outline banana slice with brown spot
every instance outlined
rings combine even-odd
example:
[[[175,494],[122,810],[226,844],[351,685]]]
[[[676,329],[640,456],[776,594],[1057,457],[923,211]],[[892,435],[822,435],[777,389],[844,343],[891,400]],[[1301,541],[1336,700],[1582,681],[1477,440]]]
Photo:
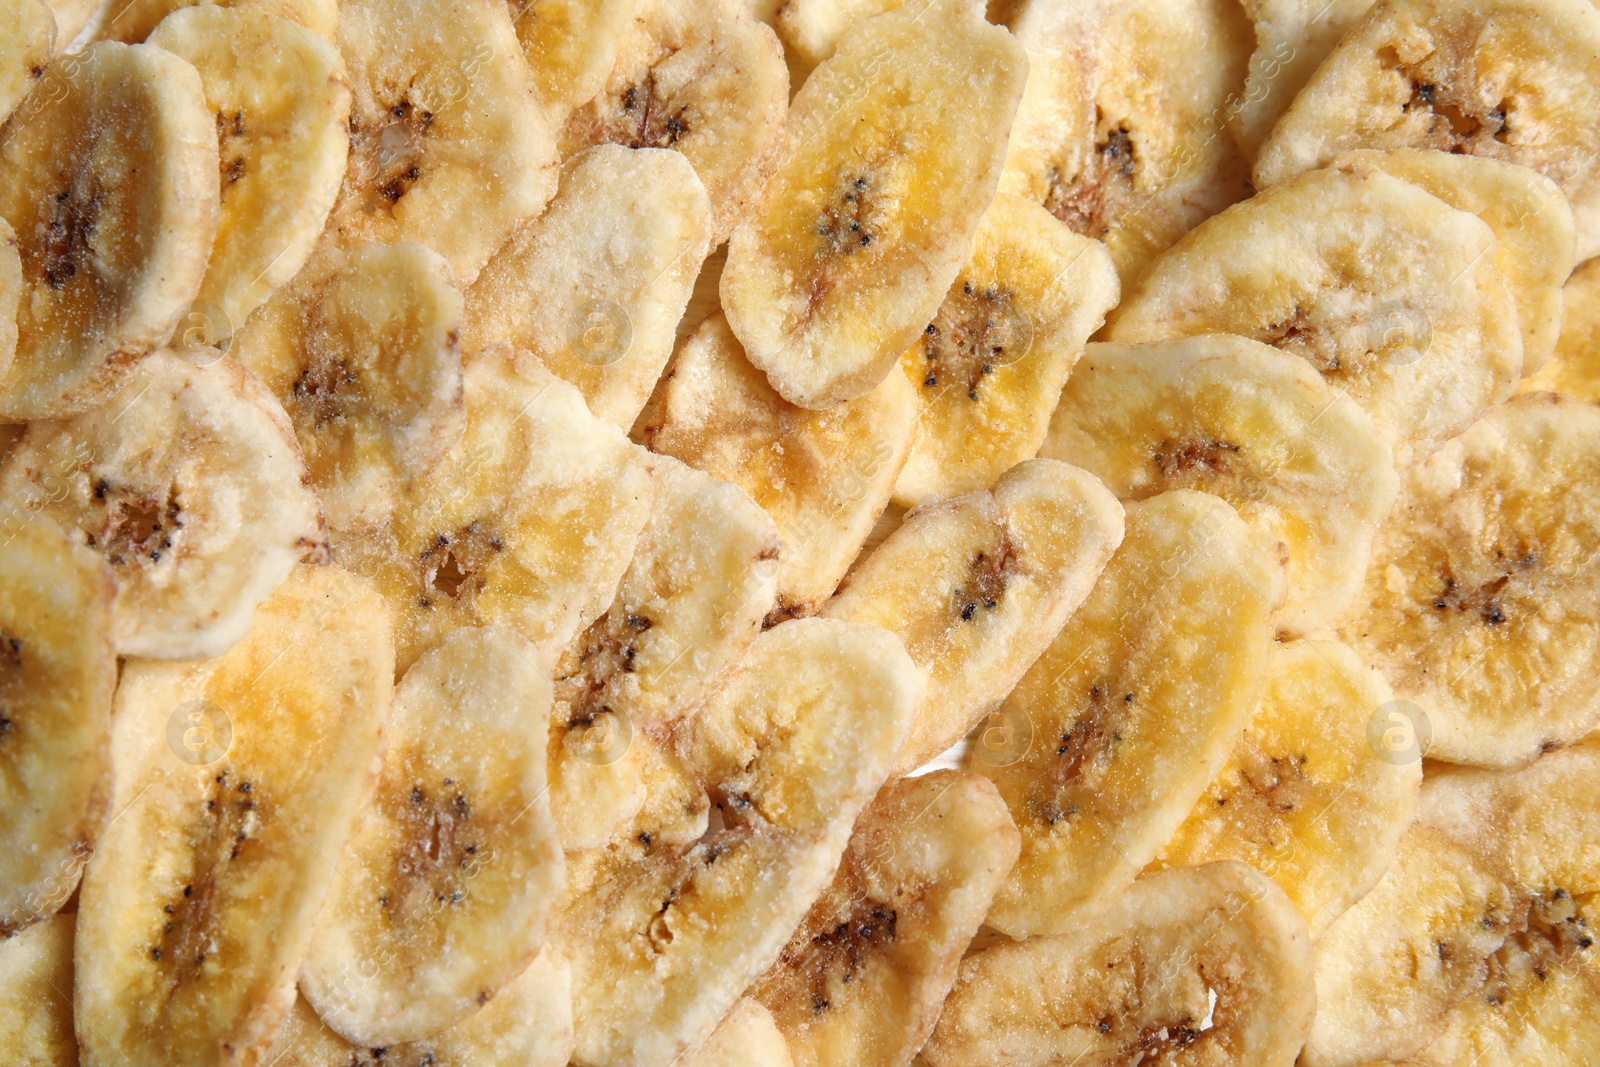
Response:
[[[331,566],[303,566],[260,607],[247,637],[219,659],[179,663],[127,660],[112,715],[113,814],[85,871],[77,918],[75,1016],[86,1067],[134,1062],[190,1067],[267,1063],[268,1045],[295,999],[294,982],[324,898],[340,876],[331,859],[340,855],[379,761],[381,726],[392,691],[393,647],[385,604],[369,586]]]
[[[1283,598],[1283,571],[1276,556],[1225,501],[1190,490],[1175,490],[1126,507],[1126,536],[1087,599],[989,722],[968,755],[971,767],[995,781],[1022,836],[1021,854],[985,922],[1013,938],[1079,927],[1115,900],[1170,839],[1221,768],[1255,705],[1266,663],[1271,614]]]
[[[101,38],[129,43],[143,42],[169,14],[196,5],[211,5],[249,10],[288,19],[325,39],[332,40],[336,37],[339,9],[338,0],[112,0],[105,22],[97,32]]]
[[[794,933],[780,958],[753,987],[752,994],[772,1012],[787,1039],[796,1067],[820,1067],[847,1062],[862,1067],[905,1067],[931,1034],[964,952],[1018,853],[1019,838],[1003,802],[990,781],[962,771],[942,770],[889,783],[861,816],[835,878]]]
[[[52,55],[57,33],[56,22],[49,5],[43,0],[12,0],[0,14],[0,123],[4,120],[42,77]]]
[[[766,1008],[749,997],[742,999],[701,1046],[678,1061],[683,1067],[793,1067],[793,1060],[784,1038]]]
[[[783,151],[761,203],[733,235],[720,285],[723,310],[751,360],[790,403],[820,409],[861,397],[884,379],[934,315],[959,270],[998,180],[1008,132],[1026,76],[1027,61],[1020,46],[1003,29],[986,24],[978,0],[928,0],[858,24],[836,53],[809,78],[793,100]]]
[[[971,1067],[999,1063],[1021,1067],[1155,1063],[1288,1067],[1295,1062],[1317,1006],[1311,978],[1311,944],[1304,924],[1280,889],[1262,875],[1236,860],[1148,875],[1133,884],[1104,914],[1069,935],[1001,944],[968,957],[923,1057],[931,1067]]]
[[[1111,493],[1090,473],[1054,460],[1032,460],[1013,467],[989,489],[929,503],[908,514],[903,524],[855,568],[823,611],[830,618],[878,625],[898,635],[925,681],[908,742],[893,765],[895,774],[906,774],[954,744],[999,703],[1062,630],[1062,626],[1083,601],[1123,538],[1122,510]]]
[[[182,312],[199,291],[219,223],[216,133],[198,73],[187,62],[158,48],[103,42],[55,60],[0,130],[0,215],[14,231],[24,282],[18,308],[16,357],[8,371],[0,369],[0,417],[13,421],[64,417],[103,401],[131,376],[138,361],[169,338]]]
[[[1242,0],[1242,7],[1255,26],[1255,44],[1243,93],[1227,110],[1228,129],[1251,160],[1296,95],[1344,35],[1370,8],[1374,0]]]
[[[1111,259],[1101,243],[1070,232],[1041,207],[1009,194],[998,193],[981,220],[968,259],[922,338],[900,357],[900,367],[924,401],[910,455],[895,487],[895,503],[910,508],[924,499],[986,488],[1011,467],[1037,455],[1058,397],[1089,336],[1103,324],[1106,314],[1117,302],[1120,287]]]
[[[601,145],[573,157],[564,170],[559,191],[542,217],[519,230],[494,256],[466,295],[463,347],[468,351],[501,341],[532,351],[554,373],[578,387],[595,416],[627,430],[643,408],[671,355],[676,324],[682,316],[711,239],[710,207],[701,183],[684,157],[670,151]]]
[[[1600,258],[1586,262],[1577,268],[1563,287],[1561,328],[1555,349],[1549,362],[1536,374],[1523,380],[1518,392],[1558,392],[1588,403],[1600,402]]]
[[[745,490],[777,523],[782,543],[777,575],[776,603],[768,623],[813,614],[839,584],[886,506],[909,451],[917,416],[916,392],[902,374],[892,374],[863,398],[823,411],[805,410],[785,401],[750,362],[721,313],[706,320],[679,349],[653,399],[638,421],[638,438],[654,452],[670,455]]]
[[[537,91],[555,127],[564,124],[573,110],[589,102],[601,91],[615,63],[619,41],[631,26],[645,0],[509,0],[513,20],[523,52],[531,67]]]
[[[21,1067],[77,1067],[78,1047],[74,1034],[72,1011],[74,915],[57,915],[0,941],[0,1052],[6,1062]]]

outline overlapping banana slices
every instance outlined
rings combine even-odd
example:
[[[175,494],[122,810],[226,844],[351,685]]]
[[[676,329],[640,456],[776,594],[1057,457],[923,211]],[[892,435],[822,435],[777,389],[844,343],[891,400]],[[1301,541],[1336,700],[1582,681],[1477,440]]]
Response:
[[[792,1067],[793,1061],[783,1035],[778,1029],[769,1012],[759,1002],[746,998],[740,1001],[699,1048],[686,1054],[677,1061],[680,1067]]]
[[[752,994],[775,1015],[797,1067],[851,1064],[861,1067],[905,1067],[932,1031],[962,955],[979,926],[997,888],[1017,857],[1018,836],[1000,797],[990,782],[964,771],[940,770],[888,784],[861,816],[835,879],[792,935],[777,963],[753,986]]]
[[[998,894],[986,924],[1014,938],[1065,932],[1105,908],[1164,847],[1223,766],[1255,704],[1266,662],[1270,615],[1282,600],[1284,578],[1275,549],[1248,528],[1231,506],[1216,497],[1182,488],[1127,506],[1125,538],[1073,619],[987,722],[968,755],[972,768],[994,780],[1022,837],[1021,857]]]
[[[908,514],[901,526],[857,565],[822,613],[828,617],[880,626],[898,635],[925,682],[908,740],[894,764],[894,774],[905,774],[938,755],[994,709],[1056,637],[1069,616],[1082,603],[1123,538],[1123,511],[1107,488],[1086,471],[1045,458],[1017,465],[989,489],[930,502]]]
[[[1286,547],[1288,568],[1288,598],[1274,619],[1280,630],[1301,635],[1329,625],[1359,592],[1373,536],[1395,499],[1397,484],[1390,448],[1355,402],[1332,391],[1306,362],[1248,339],[1216,334],[1142,345],[1091,344],[1065,388],[1041,454],[1076,464],[1099,476],[1121,500],[1142,499],[1177,487],[1201,490],[1226,499],[1253,529]]]
[[[1303,356],[1333,386],[1360,404],[1390,441],[1399,467],[1426,456],[1515,389],[1523,360],[1515,299],[1496,265],[1494,233],[1483,221],[1375,168],[1353,165],[1310,172],[1263,191],[1202,224],[1155,262],[1112,315],[1107,339],[1128,344],[1211,333],[1241,334]]]
[[[832,56],[842,36],[857,23],[902,6],[906,0],[784,0],[775,6],[773,20],[776,29],[788,48],[792,68],[807,74],[819,64]]]
[[[1575,399],[1593,403],[1600,402],[1600,258],[1577,267],[1563,287],[1561,327],[1555,349],[1550,360],[1538,373],[1523,381],[1518,392],[1547,391],[1563,393]]]
[[[595,415],[627,431],[643,407],[671,354],[676,324],[681,319],[711,240],[710,206],[700,181],[683,155],[659,149],[631,150],[614,145],[600,145],[575,156],[565,167],[558,193],[540,219],[520,229],[492,259],[467,293],[462,344],[466,352],[501,341],[532,351],[553,373],[577,386]]]
[[[121,655],[177,659],[219,655],[244,636],[255,607],[281,583],[298,560],[325,558],[326,545],[316,496],[304,482],[304,466],[287,419],[259,379],[225,356],[199,367],[166,350],[140,361],[124,389],[104,404],[66,420],[32,422],[0,467],[0,500],[51,518],[109,562],[117,582],[109,637]]]
[[[902,374],[891,374],[864,397],[825,410],[811,411],[786,402],[748,360],[723,315],[713,314],[681,345],[649,405],[638,419],[636,437],[652,451],[672,456],[745,490],[776,522],[782,543],[776,579],[776,602],[770,622],[813,614],[834,591],[885,509],[909,451],[919,409],[915,390]]]
[[[215,1065],[260,1063],[279,1024],[293,1004],[295,976],[323,899],[341,876],[335,866],[378,761],[381,725],[390,699],[393,650],[387,613],[380,597],[365,584],[331,566],[301,567],[258,609],[249,635],[220,658],[182,663],[127,660],[112,715],[113,817],[97,842],[83,879],[76,930],[75,1018],[86,1067],[119,1064]]]
[[[1405,475],[1393,514],[1376,538],[1362,594],[1338,626],[1342,638],[1384,673],[1399,696],[1413,703],[1407,714],[1431,729],[1431,758],[1504,768],[1526,762],[1543,751],[1574,742],[1600,725],[1600,620],[1597,616],[1596,552],[1600,550],[1600,457],[1600,409],[1554,393],[1515,396]]]
[[[41,76],[54,52],[57,28],[54,16],[45,0],[12,0],[0,13],[0,123],[4,120],[33,87]]]
[[[9,940],[0,941],[0,1054],[7,1063],[31,1067],[64,1067],[78,1063],[78,1046],[74,1035],[72,1011],[74,915],[57,915],[13,935]]]
[[[931,1067],[975,1067],[999,1063],[1021,1067],[1154,1063],[1250,1064],[1254,1067],[1289,1067],[1300,1050],[1317,1004],[1311,978],[1311,944],[1304,924],[1282,891],[1244,863],[1224,861],[1197,868],[1146,875],[1122,894],[1105,914],[1070,935],[996,945],[967,958],[923,1057]]]
[[[554,127],[562,125],[573,110],[593,99],[601,90],[615,62],[619,39],[646,0],[510,0],[514,25],[525,56],[533,72],[535,87]]]
[[[97,32],[101,38],[130,43],[143,42],[170,13],[198,4],[244,9],[289,19],[321,37],[331,40],[335,37],[340,5],[338,0],[111,0],[104,23]],[[63,0],[68,3],[76,3],[82,0]]]
[[[39,85],[0,128],[0,216],[9,226],[21,260],[22,288],[17,307],[17,355],[0,372],[0,418],[13,421],[64,417],[104,400],[131,376],[140,358],[166,341],[199,289],[219,223],[216,129],[198,74],[187,62],[159,48],[103,42],[54,60],[41,76]]]
[[[1242,0],[1241,7],[1254,23],[1255,43],[1242,96],[1231,102],[1227,112],[1228,128],[1247,156],[1253,159],[1270,131],[1303,86],[1344,35],[1370,8],[1374,0]]]
[[[979,0],[922,0],[856,25],[843,39],[837,52],[808,78],[791,105],[781,158],[761,202],[733,235],[720,285],[723,310],[747,354],[786,401],[820,409],[865,395],[892,371],[896,361],[934,317],[961,264],[998,180],[1011,122],[1026,78],[1027,56],[1006,30],[986,24]]]

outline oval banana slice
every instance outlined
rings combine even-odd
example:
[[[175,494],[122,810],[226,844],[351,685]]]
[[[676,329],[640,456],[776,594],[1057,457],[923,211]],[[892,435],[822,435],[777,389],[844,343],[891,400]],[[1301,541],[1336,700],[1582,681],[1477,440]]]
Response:
[[[258,1063],[294,999],[295,974],[308,948],[319,906],[340,875],[335,867],[379,759],[381,725],[390,700],[393,649],[386,607],[370,587],[335,568],[302,566],[258,610],[248,636],[220,659],[182,663],[130,660],[125,664],[113,714],[114,813],[85,871],[77,918],[75,1016],[86,1064],[159,1063],[180,1067]]]
[[[1311,172],[1266,190],[1206,222],[1155,261],[1113,315],[1106,332],[1110,341],[1134,343],[1213,333],[1240,334],[1302,356],[1333,386],[1361,405],[1390,440],[1398,467],[1424,457],[1514,390],[1523,361],[1514,297],[1495,264],[1495,238],[1488,225],[1407,183],[1371,168],[1339,168]]]
[[[130,377],[140,358],[165,342],[200,287],[219,222],[216,132],[198,74],[188,63],[158,48],[102,42],[55,60],[0,131],[0,215],[15,232],[24,283],[18,309],[16,358],[7,371],[0,367],[0,418],[15,421],[64,417],[104,400]]]
[[[79,1048],[74,1035],[72,1010],[74,915],[56,915],[0,941],[0,1054],[7,1063],[27,1067],[77,1067]]]
[[[102,406],[66,420],[33,422],[0,468],[0,496],[53,519],[110,563],[118,583],[109,637],[121,655],[179,659],[220,655],[244,636],[257,605],[284,580],[298,560],[324,558],[327,549],[316,496],[304,482],[304,466],[287,419],[259,379],[226,357],[199,368],[167,351],[141,360],[124,390]]]
[[[111,702],[117,674],[116,653],[105,635],[110,632],[114,581],[109,567],[91,551],[72,542],[61,528],[47,518],[17,516],[5,522],[4,564],[0,568],[0,938],[53,915],[72,894],[105,817],[110,790],[109,734]]]
[[[1311,945],[1304,924],[1280,889],[1259,873],[1235,860],[1148,875],[1136,882],[1100,917],[1068,937],[1042,937],[992,947],[967,958],[923,1056],[930,1067],[972,1067],[1000,1063],[1022,1067],[1153,1063],[1250,1064],[1254,1067],[1290,1067],[1301,1048],[1317,1004],[1311,980]]]
[[[104,24],[97,33],[102,38],[129,43],[143,42],[169,14],[198,4],[250,10],[291,20],[323,38],[331,40],[335,37],[338,19],[339,0],[112,0]]]
[[[675,331],[709,248],[711,225],[709,202],[692,166],[680,154],[658,149],[634,150],[603,144],[580,154],[566,164],[556,196],[540,219],[523,227],[495,254],[466,295],[463,347],[469,352],[502,341],[534,353],[554,374],[577,386],[595,415],[627,431],[647,401],[671,354]]]
[[[1583,263],[1572,274],[1562,290],[1562,315],[1560,333],[1550,361],[1536,374],[1522,382],[1518,392],[1552,391],[1565,394],[1575,399],[1591,403],[1600,402],[1600,258]]]
[[[930,321],[956,277],[998,180],[1007,136],[1027,72],[1027,58],[1008,32],[985,23],[978,0],[925,0],[858,25],[831,59],[815,71],[793,100],[781,158],[760,204],[733,234],[720,286],[722,305],[749,358],[786,400],[803,407],[824,408],[863,396],[884,379]]]
[[[1431,758],[1503,768],[1526,762],[1545,750],[1574,742],[1600,725],[1600,613],[1600,579],[1592,567],[1600,550],[1600,499],[1592,488],[1600,479],[1600,409],[1553,394],[1524,394],[1491,411],[1471,429],[1404,475],[1396,508],[1376,538],[1362,594],[1338,627],[1342,638],[1386,675],[1399,696],[1417,704],[1408,714],[1431,725]]]
[[[511,0],[514,23],[523,52],[531,67],[537,91],[555,127],[560,127],[575,108],[587,103],[602,89],[615,63],[619,40],[636,16],[645,0]]]
[[[1072,233],[1040,207],[1007,193],[997,194],[980,221],[968,258],[922,338],[900,357],[900,367],[924,401],[911,451],[895,487],[894,503],[910,508],[926,498],[987,488],[1009,468],[1038,454],[1060,391],[1088,339],[1118,300],[1119,285],[1112,261],[1101,243]]]
[[[1271,614],[1283,598],[1283,570],[1262,540],[1221,499],[1189,490],[1176,490],[1127,506],[1125,537],[1088,597],[1053,643],[1023,677],[969,757],[973,769],[995,780],[1022,837],[1021,857],[998,894],[986,924],[1013,938],[1064,932],[1089,920],[1127,888],[1172,836],[1220,770],[1254,707],[1266,663]]]
[[[1280,630],[1300,635],[1325,627],[1352,603],[1359,591],[1374,534],[1395,500],[1398,483],[1389,446],[1367,415],[1350,398],[1336,393],[1303,361],[1250,340],[1218,334],[1144,345],[1091,344],[1067,384],[1041,454],[1081,466],[1099,477],[1123,501],[1142,499],[1176,488],[1198,489],[1226,499],[1253,529],[1286,549],[1288,594],[1274,621]]]
[[[1227,115],[1228,128],[1247,156],[1253,160],[1267,136],[1297,94],[1344,35],[1370,8],[1374,0],[1242,0],[1241,6],[1255,26],[1255,49],[1251,56],[1243,94],[1230,102]]]
[[[998,886],[1018,856],[1018,836],[1004,805],[990,781],[963,771],[941,770],[889,783],[859,819],[836,876],[791,937],[780,958],[755,984],[751,993],[772,1012],[787,1040],[796,1067],[827,1067],[842,1063],[862,1067],[905,1067],[931,1034],[966,947],[979,927]]]
[[[0,123],[4,120],[34,86],[42,76],[53,54],[57,31],[55,18],[49,5],[43,0],[11,0],[0,13]]]
[[[1062,626],[1083,601],[1123,538],[1122,510],[1110,492],[1088,472],[1053,460],[1032,460],[1012,468],[992,488],[930,503],[909,513],[900,527],[858,564],[822,612],[830,618],[877,625],[897,634],[925,681],[907,744],[894,763],[894,774],[907,774],[954,744],[999,703],[1062,630]]]
[[[915,390],[901,374],[892,374],[864,397],[821,412],[800,408],[785,401],[749,361],[720,312],[703,322],[679,348],[655,396],[638,420],[638,438],[654,452],[670,455],[745,490],[776,521],[782,543],[776,579],[776,604],[768,623],[813,614],[840,583],[887,504],[906,458],[918,415]]]
[[[683,1067],[792,1067],[793,1061],[783,1035],[778,1029],[769,1012],[758,1002],[746,997],[727,1015],[712,1034],[698,1049],[683,1056],[678,1062]]]

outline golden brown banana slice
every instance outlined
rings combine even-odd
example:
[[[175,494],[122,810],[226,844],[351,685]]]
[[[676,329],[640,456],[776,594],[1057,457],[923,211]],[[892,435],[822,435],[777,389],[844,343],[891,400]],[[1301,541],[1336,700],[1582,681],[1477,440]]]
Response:
[[[1304,361],[1251,340],[1218,334],[1144,345],[1091,344],[1065,388],[1041,454],[1079,465],[1101,478],[1122,501],[1141,499],[1178,487],[1201,490],[1226,499],[1255,531],[1287,548],[1288,596],[1274,620],[1280,630],[1301,635],[1327,626],[1356,599],[1375,533],[1394,501],[1398,483],[1389,446],[1370,419],[1352,400],[1333,391]]]
[[[1600,258],[1582,264],[1572,274],[1562,290],[1562,314],[1560,332],[1551,360],[1536,374],[1522,382],[1518,392],[1552,391],[1565,394],[1575,399],[1591,403],[1600,402]]]
[[[1273,127],[1301,89],[1343,36],[1370,8],[1374,0],[1243,0],[1242,7],[1255,26],[1255,49],[1250,58],[1249,71],[1242,95],[1229,101],[1227,112],[1228,128],[1249,158],[1254,158]]]
[[[995,780],[1022,837],[1021,857],[997,896],[986,924],[1012,937],[1061,932],[1087,921],[1123,891],[1165,845],[1221,769],[1255,703],[1266,661],[1270,615],[1283,597],[1283,573],[1275,553],[1219,498],[1188,490],[1176,490],[1127,506],[1125,537],[1087,599],[989,722],[969,753],[972,768]]]
[[[799,408],[783,400],[746,356],[720,312],[703,322],[678,351],[655,397],[639,419],[639,439],[652,451],[677,457],[692,466],[743,488],[777,523],[782,543],[777,575],[776,604],[769,622],[812,614],[839,584],[887,504],[908,452],[918,414],[915,390],[901,374],[892,374],[866,396],[821,412]]]
[[[680,1067],[794,1067],[790,1051],[770,1012],[758,1002],[747,997],[741,1000],[700,1047],[677,1060]]]
[[[463,425],[462,374],[458,342],[463,320],[463,299],[443,258],[421,245],[361,243],[347,249],[323,248],[292,283],[278,290],[234,339],[229,351],[260,376],[288,413],[331,527],[341,532],[388,518],[405,488],[432,469],[460,437]]]
[[[43,0],[10,0],[4,10],[0,10],[0,123],[4,120],[33,87],[44,72],[54,51],[57,28],[50,6]]]
[[[381,726],[390,698],[393,647],[385,604],[369,586],[331,566],[302,566],[258,610],[249,634],[220,659],[180,663],[132,660],[125,664],[112,720],[113,813],[84,874],[77,921],[75,1015],[86,1067],[134,1062],[178,1067],[259,1063],[294,998],[294,980],[324,897],[340,876],[335,866],[378,762]]]
[[[179,659],[220,655],[244,636],[256,606],[284,580],[298,560],[325,558],[326,548],[316,496],[304,482],[304,466],[287,419],[260,380],[225,356],[198,367],[167,351],[141,360],[125,389],[105,404],[69,419],[31,423],[0,469],[0,496],[53,519],[110,563],[118,582],[109,637],[121,655]]]
[[[340,878],[318,921],[316,937],[301,970],[300,989],[325,1023],[352,1042],[374,1047],[413,1042],[463,1022],[525,970],[543,945],[546,918],[564,879],[564,863],[547,802],[544,742],[550,716],[550,679],[544,662],[529,642],[505,629],[464,627],[450,632],[411,666],[398,684],[386,729],[384,762],[372,805],[348,843]]]
[[[794,933],[779,959],[751,991],[774,1015],[798,1067],[822,1067],[846,1063],[862,1067],[905,1067],[932,1031],[965,950],[1018,853],[1018,836],[1003,802],[989,781],[962,771],[942,770],[888,784],[859,820],[836,877]]]
[[[923,406],[911,452],[895,486],[895,503],[909,508],[926,498],[987,488],[1009,468],[1037,455],[1061,390],[1086,341],[1118,299],[1119,285],[1113,264],[1101,243],[1072,233],[1040,207],[1007,193],[997,194],[981,220],[968,259],[920,340],[900,356],[900,368],[918,390]]]
[[[344,172],[349,146],[347,130],[352,100],[342,61],[332,43],[291,21],[248,8],[232,9],[205,4],[174,12],[149,36],[149,43],[182,57],[199,71],[209,109],[216,117],[220,156],[221,223],[195,307],[215,315],[211,338],[226,339],[279,287],[299,273],[322,230]]]
[[[589,102],[601,91],[615,63],[620,38],[628,30],[646,0],[509,0],[514,24],[525,56],[532,69],[536,90],[554,125],[562,125],[573,110]]]
[[[169,14],[197,4],[246,9],[291,20],[323,38],[331,40],[335,37],[338,20],[338,0],[111,0],[106,19],[99,32],[99,37],[129,43],[143,42]]]
[[[1307,173],[1263,192],[1204,223],[1153,264],[1111,318],[1108,340],[1135,343],[1213,333],[1237,333],[1302,356],[1333,386],[1361,405],[1390,440],[1398,467],[1427,455],[1513,391],[1521,369],[1521,341],[1514,298],[1495,264],[1495,235],[1483,221],[1373,167],[1353,166]]]
[[[1572,743],[1600,725],[1600,579],[1592,566],[1600,549],[1600,502],[1592,488],[1600,478],[1600,410],[1553,393],[1521,395],[1494,410],[1427,461],[1406,472],[1392,517],[1376,537],[1362,595],[1338,626],[1342,638],[1386,675],[1400,697],[1413,701],[1432,729],[1431,758],[1502,768],[1524,763],[1545,750]]]
[[[72,1011],[74,915],[57,915],[0,941],[0,1057],[16,1067],[78,1067],[78,1047],[74,1034]]]
[[[1157,867],[1195,866],[1221,859],[1239,859],[1273,878],[1301,913],[1314,937],[1375,885],[1392,860],[1399,841],[1413,818],[1422,773],[1421,750],[1388,732],[1406,724],[1387,682],[1339,642],[1302,640],[1272,646],[1261,695],[1248,724],[1226,764],[1158,858]]]
[[[999,703],[1061,631],[1066,620],[1083,601],[1123,538],[1122,510],[1111,493],[1089,472],[1052,460],[1032,460],[1013,467],[992,488],[929,503],[908,514],[903,524],[855,567],[823,612],[830,618],[878,625],[898,635],[925,681],[907,744],[894,763],[894,774],[907,774],[956,742]]]
[[[109,642],[114,579],[105,563],[46,517],[8,516],[0,576],[0,937],[13,937],[19,929],[53,915],[72,894],[105,816],[111,786],[108,742],[111,702],[117,671],[115,651]]]
[[[560,135],[563,159],[593,145],[610,143],[632,148],[675,149],[689,160],[709,196],[714,246],[723,243],[748,212],[774,168],[790,90],[781,45],[771,29],[749,16],[736,0],[646,0],[624,25],[602,88],[572,113]]]
[[[930,1067],[974,1067],[1000,1063],[1022,1067],[1074,1064],[1097,1067],[1125,1064],[1250,1064],[1254,1067],[1288,1067],[1295,1062],[1316,1008],[1310,940],[1304,924],[1280,889],[1244,863],[1224,861],[1192,869],[1159,872],[1139,878],[1104,914],[1070,935],[1001,944],[968,957],[923,1056]]]
[[[182,312],[198,292],[219,222],[216,132],[198,74],[187,62],[159,48],[103,42],[55,60],[0,131],[0,215],[12,229],[21,259],[23,286],[18,308],[16,359],[0,375],[0,417],[12,421],[64,417],[99,403],[129,379],[139,359],[169,338]]]
[[[710,208],[702,185],[684,156],[669,151],[601,145],[584,152],[566,164],[558,193],[542,217],[522,228],[496,253],[467,294],[462,346],[469,351],[502,341],[533,352],[553,373],[577,386],[595,415],[627,431],[648,399],[671,354],[675,332],[710,244]]]
[[[926,0],[862,23],[806,82],[793,101],[781,158],[760,204],[732,236],[720,288],[723,307],[749,358],[786,400],[806,408],[824,408],[861,397],[883,380],[933,317],[960,268],[999,177],[1008,132],[1026,76],[1027,59],[1005,30],[986,24],[978,0]]]

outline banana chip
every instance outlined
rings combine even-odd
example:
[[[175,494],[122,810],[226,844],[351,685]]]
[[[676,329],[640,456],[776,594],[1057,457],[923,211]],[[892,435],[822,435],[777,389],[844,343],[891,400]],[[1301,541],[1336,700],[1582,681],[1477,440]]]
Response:
[[[243,9],[289,19],[322,38],[332,40],[336,34],[339,0],[111,0],[108,16],[98,35],[102,38],[130,43],[143,42],[169,14],[196,5]],[[81,3],[86,0],[52,0],[52,2]]]
[[[1572,398],[1590,403],[1600,402],[1600,258],[1585,263],[1575,270],[1562,290],[1562,316],[1559,337],[1550,361],[1534,376],[1524,379],[1519,392],[1551,391],[1566,394]]]
[[[858,23],[902,6],[907,0],[784,0],[775,8],[775,27],[801,69],[807,73],[833,55],[842,36]]]
[[[646,0],[510,0],[515,28],[524,53],[532,69],[536,89],[554,125],[563,124],[572,111],[593,99],[601,90],[615,62],[619,39],[634,19]]]
[[[33,87],[41,76],[54,52],[57,28],[51,9],[43,0],[10,0],[0,13],[0,123],[4,120]]]
[[[1251,54],[1244,93],[1228,111],[1228,128],[1248,157],[1254,158],[1278,119],[1342,37],[1370,8],[1374,0],[1242,0],[1242,7],[1255,26],[1255,51]]]
[[[793,1067],[793,1061],[783,1035],[778,1029],[767,1009],[755,1001],[747,998],[741,1000],[700,1047],[677,1060],[680,1067]]]
[[[0,941],[0,1055],[6,1063],[23,1067],[76,1067],[79,1049],[74,1035],[72,1009],[74,915],[58,915]]]

